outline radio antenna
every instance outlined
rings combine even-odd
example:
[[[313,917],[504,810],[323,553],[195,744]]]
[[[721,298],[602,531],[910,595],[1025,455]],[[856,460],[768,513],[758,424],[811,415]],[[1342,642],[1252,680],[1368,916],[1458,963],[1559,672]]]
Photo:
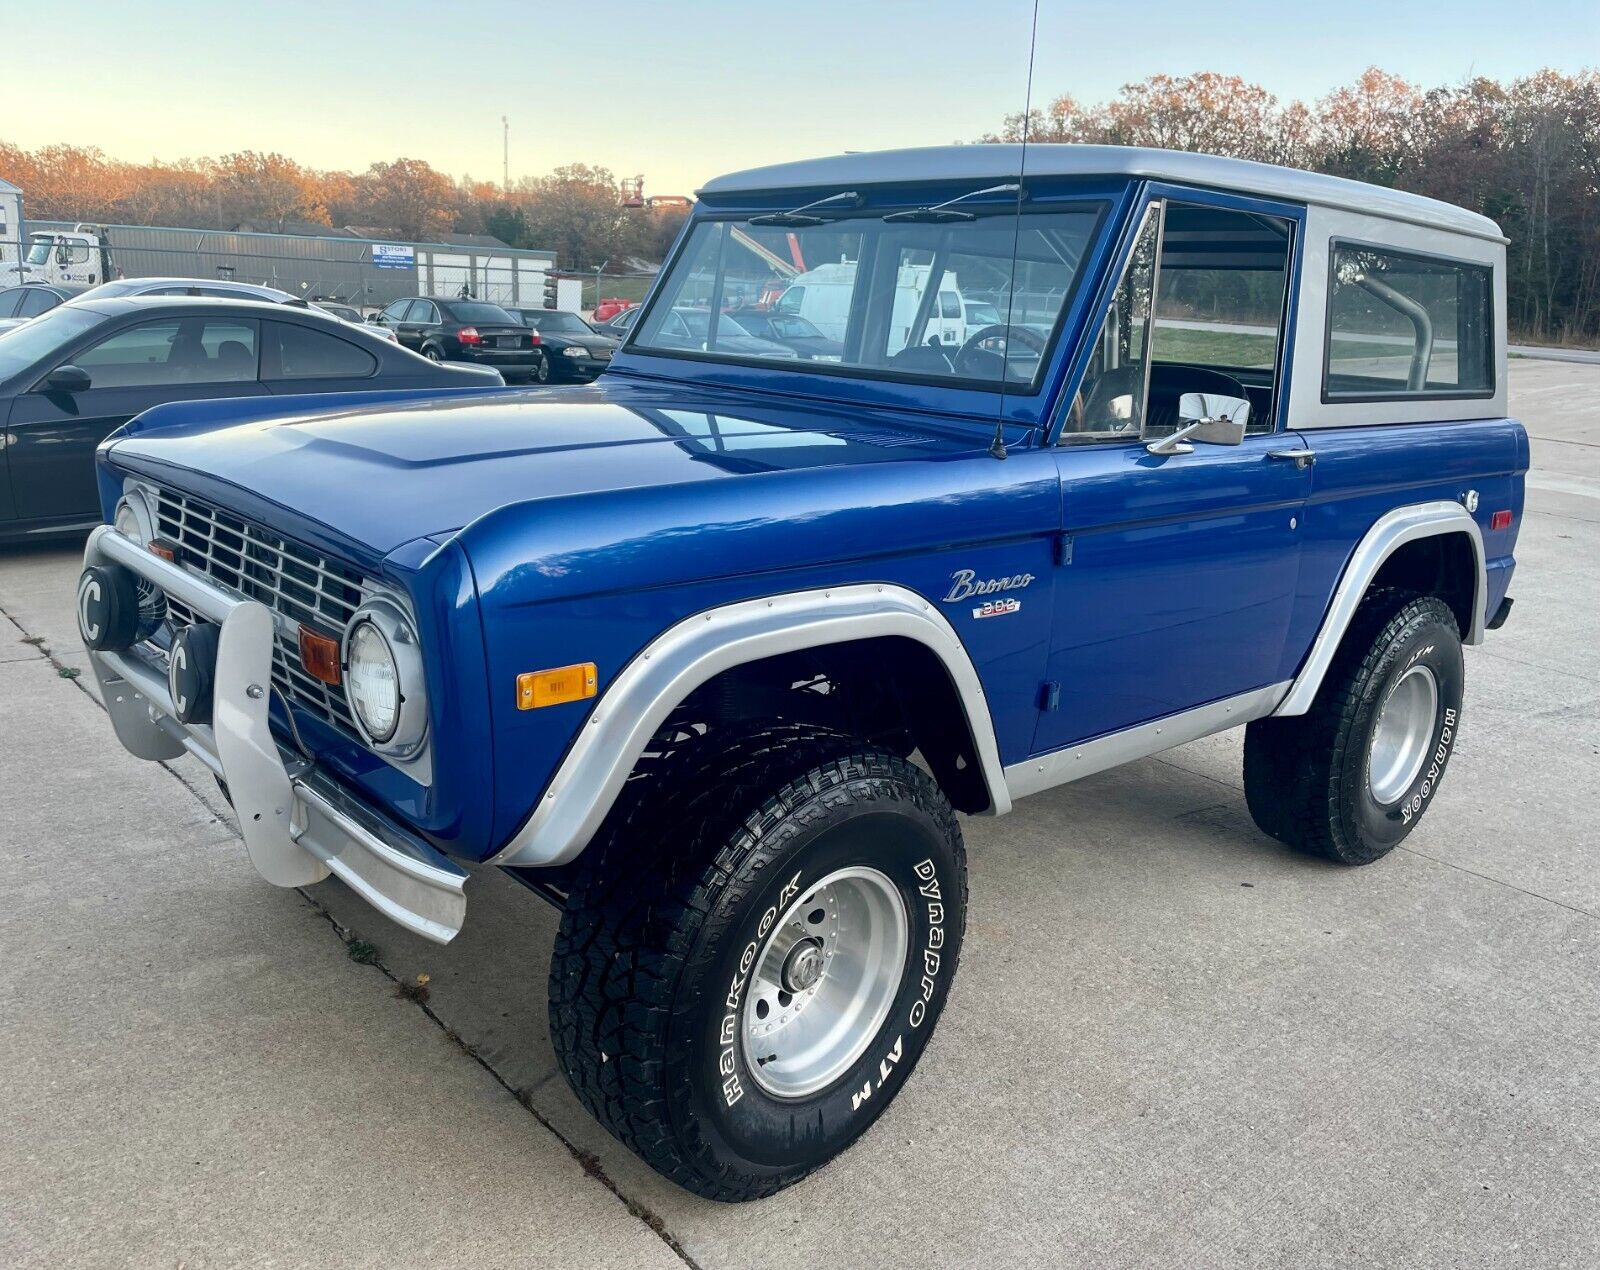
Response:
[[[1004,460],[1008,453],[1005,441],[1005,407],[1016,292],[1016,277],[1020,243],[1020,228],[1023,202],[1025,198],[1026,155],[1031,128],[1031,96],[1037,38],[1039,3],[1034,0],[1030,30],[1030,42],[1022,127],[1021,149],[1017,187],[1010,283],[1008,289],[1006,319],[1006,351],[1002,358],[1002,371],[996,428],[988,451],[994,458]]]

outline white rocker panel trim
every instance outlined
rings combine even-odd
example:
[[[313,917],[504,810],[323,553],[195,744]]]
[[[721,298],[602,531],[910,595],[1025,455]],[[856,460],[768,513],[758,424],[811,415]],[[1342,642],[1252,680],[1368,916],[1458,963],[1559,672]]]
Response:
[[[1063,783],[1068,783],[1267,716],[1283,698],[1290,685],[1286,682],[1267,686],[1033,757],[1004,769],[1011,797],[1016,800]]]
[[[900,585],[867,583],[791,593],[730,604],[683,619],[656,638],[624,668],[603,695],[529,817],[508,844],[489,863],[505,866],[538,867],[562,864],[576,857],[591,840],[646,746],[673,708],[696,688],[727,669],[769,657],[832,644],[882,637],[906,637],[924,645],[939,657],[963,705],[990,800],[990,814],[1005,814],[1011,804],[989,709],[976,669],[952,626],[927,599]]]
[[[1362,538],[1347,565],[1326,616],[1304,664],[1275,714],[1281,716],[1302,715],[1309,709],[1345,633],[1366,592],[1385,560],[1404,544],[1418,539],[1458,532],[1466,533],[1473,547],[1476,574],[1470,627],[1463,635],[1465,644],[1476,645],[1483,641],[1487,595],[1486,561],[1481,531],[1473,517],[1458,503],[1441,500],[1394,509],[1380,518]]]

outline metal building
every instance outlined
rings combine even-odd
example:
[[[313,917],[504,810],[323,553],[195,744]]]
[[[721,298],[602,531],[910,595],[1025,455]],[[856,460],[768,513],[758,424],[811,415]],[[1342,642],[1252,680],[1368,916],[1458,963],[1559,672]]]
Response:
[[[272,286],[308,298],[336,299],[370,308],[406,295],[457,296],[465,289],[475,297],[497,303],[541,306],[546,278],[555,269],[555,252],[514,248],[484,236],[452,235],[453,242],[421,243],[359,237],[347,231],[328,230],[320,234],[288,234],[161,227],[112,225],[95,227],[109,245],[114,277],[166,276],[224,278]],[[72,222],[28,221],[26,232],[74,230]],[[0,232],[0,239],[23,237],[14,229]],[[0,207],[11,188],[0,181]]]

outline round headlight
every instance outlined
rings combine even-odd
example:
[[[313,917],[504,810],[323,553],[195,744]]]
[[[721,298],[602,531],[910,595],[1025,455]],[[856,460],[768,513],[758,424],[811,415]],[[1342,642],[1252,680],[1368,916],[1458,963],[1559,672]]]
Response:
[[[143,546],[150,540],[145,535],[140,518],[133,505],[128,499],[124,498],[117,505],[113,525],[117,533]]]
[[[400,677],[395,657],[386,636],[370,618],[362,618],[351,628],[348,637],[346,678],[347,694],[353,710],[370,740],[381,745],[393,739],[398,727],[401,707]]]
[[[117,504],[113,520],[113,527],[116,533],[144,547],[155,538],[154,520],[144,494],[136,487],[130,489]],[[138,580],[139,624],[136,639],[141,641],[151,637],[168,615],[164,593],[157,587],[142,578]]]

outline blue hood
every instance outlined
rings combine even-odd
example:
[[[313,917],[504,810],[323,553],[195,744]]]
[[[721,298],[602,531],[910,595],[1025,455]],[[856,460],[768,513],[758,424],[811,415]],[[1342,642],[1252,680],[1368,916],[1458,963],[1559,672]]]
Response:
[[[181,487],[288,530],[288,520],[307,524],[310,536],[364,559],[381,558],[413,539],[446,536],[503,507],[580,494],[715,481],[735,476],[914,459],[952,458],[981,452],[987,443],[973,428],[938,430],[879,413],[785,404],[753,406],[750,398],[635,384],[620,379],[582,389],[483,393],[353,404],[339,398],[199,403],[147,412],[108,445],[112,466]]]

